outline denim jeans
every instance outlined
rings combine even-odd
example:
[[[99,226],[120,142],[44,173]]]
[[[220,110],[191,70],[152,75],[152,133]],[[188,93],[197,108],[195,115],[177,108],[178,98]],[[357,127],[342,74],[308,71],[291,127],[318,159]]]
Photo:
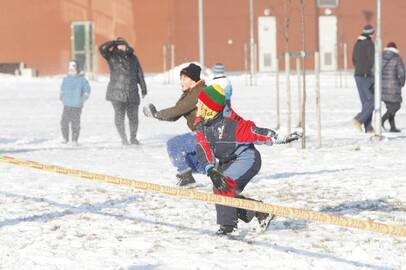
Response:
[[[369,77],[355,76],[356,83],[361,102],[362,106],[362,110],[355,117],[359,122],[363,123],[366,131],[371,129],[372,116],[374,108],[374,95],[370,88],[374,81],[373,77]]]
[[[205,173],[204,169],[198,161],[195,149],[196,145],[196,135],[192,133],[187,133],[180,135],[176,136],[168,140],[167,145],[167,151],[171,161],[173,165],[177,168],[178,172],[181,172],[189,168],[191,168],[193,172],[201,173]]]

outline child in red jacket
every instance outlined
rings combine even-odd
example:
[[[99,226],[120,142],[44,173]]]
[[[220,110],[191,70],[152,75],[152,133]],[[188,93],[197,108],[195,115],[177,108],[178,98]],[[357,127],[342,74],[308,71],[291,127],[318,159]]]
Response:
[[[213,84],[199,93],[198,100],[198,109],[196,123],[196,129],[197,133],[196,137],[197,143],[196,150],[198,158],[205,168],[206,173],[212,180],[214,187],[214,193],[225,196],[237,197],[247,199],[240,194],[251,179],[259,172],[261,165],[261,156],[253,144],[269,144],[267,145],[289,143],[299,139],[300,135],[295,132],[286,137],[281,137],[274,131],[270,129],[257,127],[254,122],[245,120],[239,116],[230,108],[224,104],[230,104],[224,93],[224,88],[218,84]],[[221,226],[217,233],[218,235],[227,235],[234,231],[237,227],[238,218],[249,223],[255,216],[261,227],[265,230],[273,216],[266,213],[257,212],[220,205],[216,205],[217,219],[217,223]]]

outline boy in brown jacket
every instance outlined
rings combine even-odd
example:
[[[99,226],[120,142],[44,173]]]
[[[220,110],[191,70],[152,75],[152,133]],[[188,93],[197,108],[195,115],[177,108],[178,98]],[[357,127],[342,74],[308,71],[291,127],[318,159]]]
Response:
[[[177,169],[178,173],[176,176],[179,181],[176,183],[180,186],[185,186],[192,185],[196,182],[191,172],[204,173],[204,169],[199,163],[197,159],[195,150],[196,142],[195,127],[194,125],[197,109],[196,105],[199,92],[206,87],[204,80],[200,80],[201,67],[192,63],[180,71],[180,80],[183,92],[175,106],[158,111],[152,103],[143,108],[144,114],[148,117],[153,117],[159,120],[166,121],[176,121],[183,116],[187,120],[187,124],[191,132],[184,134],[178,135],[168,140],[167,145],[168,154],[172,163]]]

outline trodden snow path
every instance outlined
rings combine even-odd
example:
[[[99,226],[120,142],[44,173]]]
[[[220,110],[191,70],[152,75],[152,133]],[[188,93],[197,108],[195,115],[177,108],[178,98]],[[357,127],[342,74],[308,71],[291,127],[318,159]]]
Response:
[[[328,269],[406,269],[406,240],[401,238],[297,220],[275,219],[266,233],[249,240],[235,241],[214,236],[216,230],[214,206],[202,203],[131,190],[9,165],[0,164],[0,269]],[[334,76],[322,73],[321,92],[323,149],[315,149],[315,119],[313,77],[309,76],[308,115],[308,149],[300,151],[299,146],[259,146],[263,161],[261,171],[246,188],[245,194],[275,204],[349,216],[361,219],[370,219],[390,224],[406,225],[406,182],[405,131],[380,142],[371,141],[368,135],[357,133],[350,121],[360,108],[357,92],[350,76],[348,88],[336,88]],[[175,171],[167,157],[165,143],[168,138],[188,131],[184,120],[167,123],[140,116],[139,138],[142,146],[127,148],[121,146],[113,124],[113,111],[110,104],[104,100],[107,79],[103,78],[96,82],[91,82],[92,94],[83,111],[80,146],[60,145],[59,123],[62,106],[58,98],[58,91],[61,81],[61,77],[30,79],[1,76],[0,81],[0,155],[9,155],[24,159],[168,185],[175,185]],[[258,86],[246,87],[243,76],[231,76],[234,89],[233,106],[242,117],[253,120],[260,126],[275,127],[275,90],[273,78],[263,75],[258,78]],[[153,102],[159,110],[175,103],[180,93],[178,85],[161,85],[158,75],[147,79],[149,94],[143,104]],[[211,182],[204,175],[197,175],[199,191],[211,192]],[[283,85],[281,85],[282,133],[286,120],[286,104]],[[406,128],[406,115],[402,107],[397,118],[398,127]],[[241,236],[248,235],[256,224],[240,224]],[[292,106],[294,124],[298,118],[294,98]]]

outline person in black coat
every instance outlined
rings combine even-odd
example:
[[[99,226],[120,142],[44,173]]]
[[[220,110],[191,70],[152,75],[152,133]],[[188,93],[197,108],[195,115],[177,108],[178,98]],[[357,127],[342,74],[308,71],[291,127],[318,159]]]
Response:
[[[129,45],[125,39],[121,38],[117,38],[116,40],[108,41],[102,44],[99,48],[100,53],[107,60],[110,70],[110,79],[107,90],[106,97],[107,100],[112,102],[115,113],[115,124],[123,145],[134,144],[139,144],[139,143],[136,137],[138,128],[138,109],[140,102],[138,84],[141,88],[141,94],[143,99],[147,93],[147,90],[142,69],[138,59],[134,53],[134,50]],[[127,114],[129,120],[130,134],[130,142],[128,141],[125,130],[125,114]]]
[[[374,64],[374,45],[371,39],[371,35],[375,32],[371,25],[366,25],[363,30],[363,33],[358,37],[353,49],[352,59],[355,70],[355,74],[354,74],[356,83],[362,106],[361,112],[354,117],[352,121],[355,126],[362,132],[362,125],[364,125],[364,129],[366,133],[374,132],[373,128],[371,124],[372,120],[372,115],[374,107],[374,95],[371,89],[374,82],[374,76],[373,72]]]
[[[393,42],[389,42],[387,46],[384,50],[382,60],[382,101],[384,101],[387,109],[386,113],[382,117],[382,126],[384,127],[385,122],[389,119],[390,127],[390,132],[400,132],[400,130],[396,128],[395,121],[395,116],[396,112],[400,109],[402,100],[401,92],[402,88],[405,84],[405,67],[402,59],[399,54],[396,44]]]

